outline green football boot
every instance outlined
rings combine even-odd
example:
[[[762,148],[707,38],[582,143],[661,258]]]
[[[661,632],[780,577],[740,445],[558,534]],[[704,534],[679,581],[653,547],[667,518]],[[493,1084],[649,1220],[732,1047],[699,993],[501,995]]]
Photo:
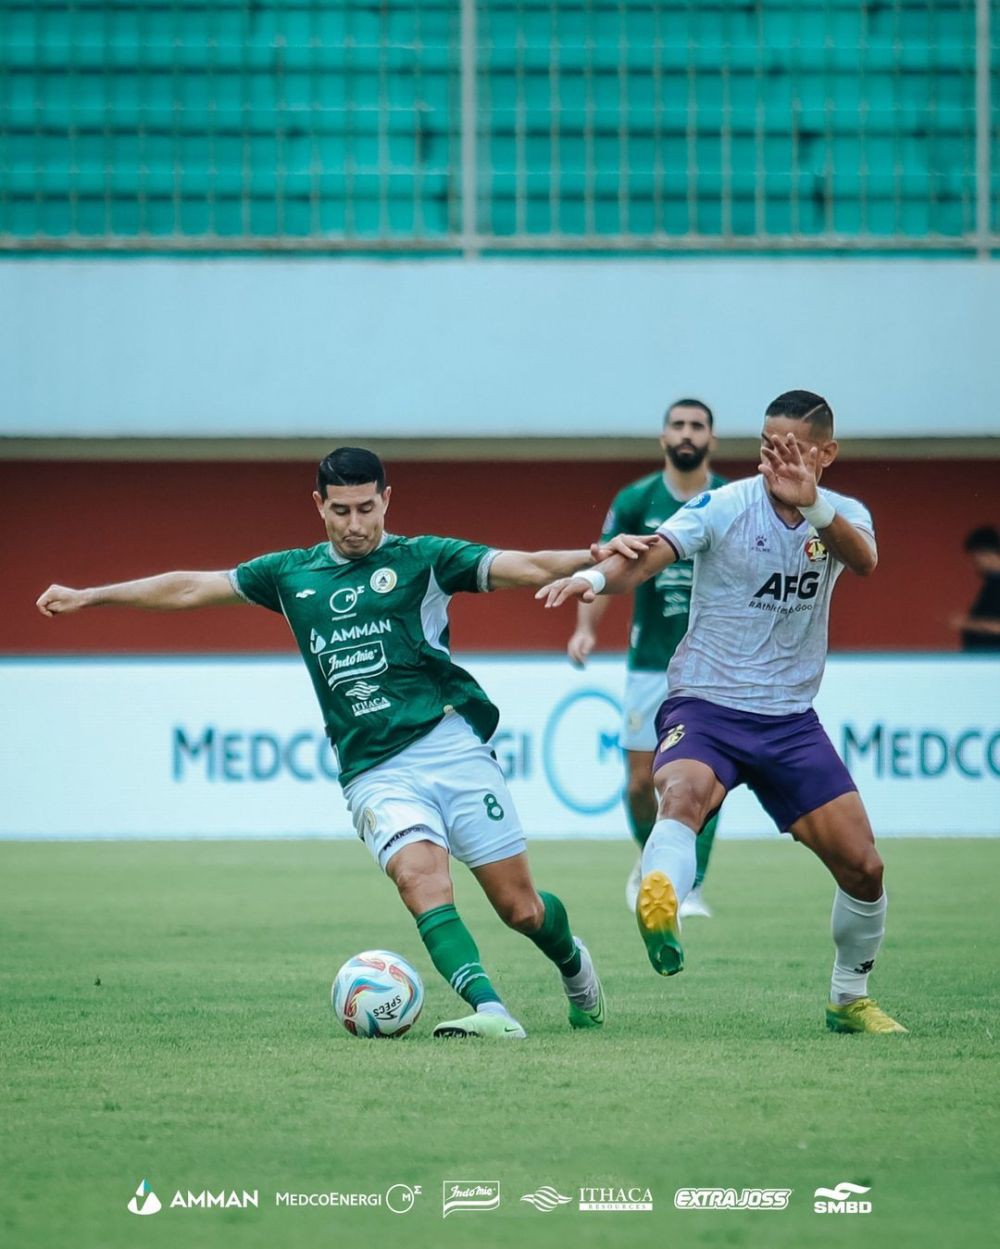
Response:
[[[882,1010],[872,998],[863,997],[841,1006],[830,1003],[826,1009],[826,1025],[829,1030],[840,1033],[869,1033],[874,1034],[907,1033],[907,1029]]]
[[[573,1029],[591,1029],[603,1027],[606,1017],[606,1009],[603,988],[598,977],[588,950],[579,938],[574,937],[574,941],[581,954],[581,969],[585,983],[580,987],[571,987],[571,983],[564,977],[563,982],[569,1003],[568,1020]],[[578,978],[574,977],[573,984]]]
[[[478,1037],[493,1039],[526,1039],[526,1033],[522,1026],[509,1014],[477,1012],[464,1018],[442,1022],[434,1028],[432,1035],[436,1037],[453,1038],[463,1038]]]
[[[684,969],[684,953],[680,938],[681,930],[676,893],[668,876],[660,871],[652,871],[642,878],[636,908],[636,914],[639,930],[644,940],[651,965],[662,976],[672,976]]]

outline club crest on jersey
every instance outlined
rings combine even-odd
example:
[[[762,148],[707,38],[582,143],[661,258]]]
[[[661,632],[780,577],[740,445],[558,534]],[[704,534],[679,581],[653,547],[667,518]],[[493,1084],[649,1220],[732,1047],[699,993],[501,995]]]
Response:
[[[684,504],[685,508],[693,510],[704,508],[709,503],[711,496],[710,492],[704,492]]]
[[[375,832],[377,825],[377,818],[374,811],[371,807],[365,807],[362,813],[362,820],[367,831],[371,833]]]
[[[814,536],[807,539],[805,545],[805,552],[809,560],[814,563],[827,561],[828,555],[828,551],[825,545],[819,537]]]
[[[396,572],[390,568],[380,568],[372,574],[369,584],[372,590],[380,594],[387,594],[396,586],[398,578]]]
[[[685,734],[685,724],[680,724],[672,727],[659,745],[659,752],[665,752],[681,741]]]

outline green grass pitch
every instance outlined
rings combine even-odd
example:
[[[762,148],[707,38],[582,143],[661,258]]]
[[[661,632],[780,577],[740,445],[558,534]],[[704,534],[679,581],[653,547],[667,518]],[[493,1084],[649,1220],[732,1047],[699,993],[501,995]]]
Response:
[[[1000,841],[892,841],[883,844],[890,898],[889,933],[873,986],[882,1003],[912,1029],[909,1037],[843,1037],[823,1030],[832,884],[816,860],[786,839],[779,843],[719,843],[708,890],[716,918],[688,921],[688,969],[668,982],[651,974],[621,894],[632,854],[625,843],[541,843],[531,848],[538,883],[560,892],[603,973],[611,1015],[604,1033],[570,1033],[556,974],[527,941],[501,927],[462,868],[457,869],[458,902],[508,1003],[530,1032],[527,1043],[434,1042],[433,1022],[456,1013],[457,999],[438,981],[394,892],[355,842],[0,845],[2,988],[0,1242],[9,1249],[298,1248],[370,1243],[416,1246],[813,1246],[894,1243],[913,1249],[996,1244],[998,1118],[996,1017]],[[413,1035],[396,1042],[355,1041],[338,1027],[327,1004],[330,979],[343,958],[372,945],[396,949],[415,962],[427,984],[426,1007]],[[397,1181],[423,1187],[413,1212],[398,1217],[383,1209],[278,1209],[274,1192],[383,1191]],[[675,1190],[696,1187],[791,1187],[790,1207],[782,1212],[676,1210]],[[441,1184],[446,1179],[501,1181],[500,1209],[441,1218]],[[653,1213],[582,1213],[575,1200],[582,1185],[650,1187]],[[170,1210],[174,1190],[259,1189],[258,1210]],[[870,1215],[816,1215],[813,1189],[847,1180],[870,1187]],[[144,1177],[165,1205],[155,1218],[135,1218],[125,1204]],[[547,1183],[575,1201],[541,1213],[519,1199]]]

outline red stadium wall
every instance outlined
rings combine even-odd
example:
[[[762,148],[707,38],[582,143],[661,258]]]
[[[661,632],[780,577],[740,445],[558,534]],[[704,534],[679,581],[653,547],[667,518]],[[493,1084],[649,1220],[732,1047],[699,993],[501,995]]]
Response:
[[[10,654],[69,653],[276,651],[289,650],[290,636],[282,619],[263,610],[215,609],[179,616],[105,609],[62,620],[45,621],[33,608],[34,600],[50,581],[80,586],[136,577],[172,568],[225,568],[262,551],[312,544],[322,536],[311,500],[312,465],[297,463],[102,462],[0,461],[5,609],[0,620],[0,651]],[[969,606],[978,585],[960,546],[966,532],[977,525],[1000,522],[1000,461],[844,461],[826,479],[832,488],[864,499],[874,514],[882,556],[877,574],[869,582],[843,576],[832,612],[832,646],[840,650],[956,649],[948,619]],[[393,462],[390,528],[403,533],[444,533],[517,548],[580,547],[596,534],[611,496],[620,485],[656,466],[650,462]],[[507,592],[501,597],[458,596],[453,607],[453,642],[458,650],[562,650],[572,625],[572,613],[541,611],[528,592]],[[626,605],[616,603],[603,628],[606,649],[624,648]],[[733,477],[754,470],[748,463],[718,462],[719,471]]]

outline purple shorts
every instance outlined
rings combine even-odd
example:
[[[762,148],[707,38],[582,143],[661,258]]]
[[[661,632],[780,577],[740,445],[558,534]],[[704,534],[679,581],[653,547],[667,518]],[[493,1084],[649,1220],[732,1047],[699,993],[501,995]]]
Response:
[[[653,772],[677,759],[696,759],[711,768],[727,792],[745,782],[781,831],[786,833],[800,817],[857,788],[812,708],[802,713],[778,716],[754,714],[714,704],[698,698],[676,697],[667,699],[656,714],[657,744]]]

